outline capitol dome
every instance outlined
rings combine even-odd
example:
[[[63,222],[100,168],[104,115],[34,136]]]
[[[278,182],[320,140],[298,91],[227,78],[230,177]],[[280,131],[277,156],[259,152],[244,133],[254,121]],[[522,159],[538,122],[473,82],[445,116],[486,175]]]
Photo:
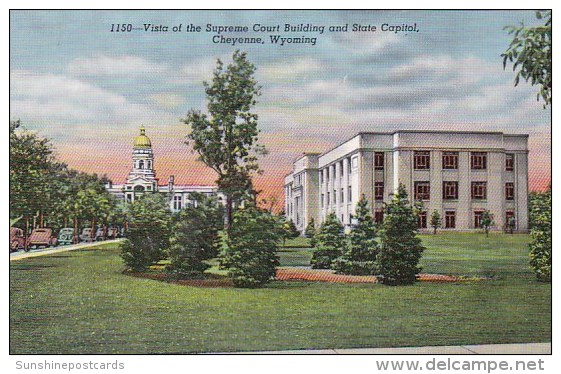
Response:
[[[141,126],[140,131],[140,135],[134,138],[134,148],[151,148],[151,142],[149,138],[145,135],[145,130],[144,126]]]

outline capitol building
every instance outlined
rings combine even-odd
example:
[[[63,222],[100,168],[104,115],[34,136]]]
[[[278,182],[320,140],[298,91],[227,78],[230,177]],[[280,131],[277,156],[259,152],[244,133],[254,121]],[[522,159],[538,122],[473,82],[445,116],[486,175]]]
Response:
[[[151,140],[146,134],[144,126],[140,127],[140,134],[134,138],[132,157],[132,167],[125,184],[114,184],[110,182],[106,185],[106,190],[113,195],[122,200],[131,203],[144,194],[151,193],[165,193],[169,195],[169,202],[171,211],[176,212],[193,203],[188,196],[192,193],[197,192],[209,196],[217,195],[221,200],[222,196],[218,193],[217,186],[191,185],[176,185],[174,182],[174,176],[170,175],[166,185],[161,185],[156,175],[154,154],[152,148]]]

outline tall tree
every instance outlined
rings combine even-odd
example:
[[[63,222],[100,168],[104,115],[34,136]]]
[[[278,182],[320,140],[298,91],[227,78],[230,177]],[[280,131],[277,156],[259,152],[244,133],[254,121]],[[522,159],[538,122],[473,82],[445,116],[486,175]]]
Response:
[[[171,215],[169,208],[168,198],[163,194],[148,194],[130,204],[130,218],[129,227],[126,240],[120,244],[121,256],[127,268],[134,271],[144,271],[151,265],[163,259],[169,248],[170,227]]]
[[[166,269],[179,277],[199,277],[211,266],[206,261],[216,257],[219,253],[221,243],[219,233],[223,226],[223,206],[214,198],[209,198],[199,193],[190,193],[190,200],[195,201],[196,206],[188,206],[180,211],[173,225],[170,240],[169,256],[170,264]]]
[[[344,228],[334,212],[327,215],[318,232],[315,237],[315,246],[311,261],[312,268],[325,269],[331,268],[333,261],[340,257],[344,248],[345,242]]]
[[[257,144],[259,131],[257,127],[258,115],[252,112],[252,108],[256,103],[256,99],[260,94],[260,89],[254,76],[256,68],[248,59],[245,52],[235,51],[233,55],[233,61],[225,67],[222,61],[218,59],[212,82],[204,82],[205,89],[208,102],[208,115],[198,110],[190,110],[183,122],[191,127],[191,132],[187,137],[192,149],[199,154],[199,159],[218,174],[217,186],[226,195],[226,207],[227,223],[229,228],[232,220],[233,206],[241,200],[249,198],[253,192],[252,175],[259,170],[257,162],[257,155],[264,152],[264,148]]]
[[[29,234],[30,223],[40,217],[42,213],[49,205],[51,199],[50,188],[53,172],[57,165],[53,155],[53,147],[49,140],[27,131],[22,131],[20,121],[11,121],[9,126],[10,156],[9,168],[10,172],[10,217],[22,217],[25,237]]]
[[[415,282],[416,276],[420,271],[418,264],[421,258],[424,248],[421,243],[421,239],[417,236],[418,224],[418,213],[415,207],[408,202],[408,195],[404,185],[400,184],[398,188],[398,192],[393,197],[391,202],[385,205],[384,212],[384,220],[381,226],[380,235],[380,246],[377,258],[377,271],[379,279],[383,284],[392,285],[396,285],[411,284]]]
[[[278,219],[266,210],[247,204],[244,208],[238,209],[234,214],[231,228],[226,241],[226,248],[224,253],[221,257],[220,264],[221,268],[226,269],[235,286],[251,288],[260,287],[275,277],[276,269],[279,265],[279,259],[276,253],[281,236],[281,230]]]
[[[535,193],[531,195],[530,204],[530,235],[532,240],[530,244],[530,264],[534,271],[538,280],[545,282],[551,282],[552,264],[551,258],[552,246],[552,211],[551,188],[547,191],[542,193]]]
[[[538,85],[540,90],[537,96],[538,101],[541,96],[544,101],[544,108],[551,103],[552,77],[552,15],[551,11],[540,12],[538,11],[535,16],[540,20],[544,19],[544,24],[539,26],[531,27],[526,27],[522,24],[519,26],[508,26],[504,28],[514,37],[508,48],[501,56],[503,57],[503,67],[506,68],[508,62],[513,63],[513,69],[516,73],[514,83],[517,87],[521,78],[533,85]]]
[[[354,220],[357,220],[352,226],[349,234],[347,240],[343,255],[336,260],[333,267],[338,273],[356,275],[371,275],[375,274],[376,268],[376,258],[378,250],[376,227],[372,216],[368,207],[368,201],[363,194],[357,205]]]

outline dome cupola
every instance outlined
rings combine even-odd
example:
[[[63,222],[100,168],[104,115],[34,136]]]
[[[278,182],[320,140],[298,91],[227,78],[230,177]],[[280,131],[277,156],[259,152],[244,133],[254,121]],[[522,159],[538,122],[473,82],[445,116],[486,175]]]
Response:
[[[140,135],[134,138],[134,148],[151,148],[151,142],[149,138],[145,135],[145,129],[143,125],[140,128]]]

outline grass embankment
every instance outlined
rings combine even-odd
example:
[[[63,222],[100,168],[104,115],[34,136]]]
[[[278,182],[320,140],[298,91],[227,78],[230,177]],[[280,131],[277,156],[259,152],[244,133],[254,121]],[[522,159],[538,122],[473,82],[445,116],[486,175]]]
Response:
[[[404,287],[390,287],[373,284],[338,284],[276,281],[261,289],[209,288],[189,287],[122,275],[122,263],[114,244],[103,250],[80,250],[10,263],[10,353],[177,353],[332,348],[414,346],[551,341],[551,285],[536,282],[527,264],[527,235],[491,235],[489,239],[477,234],[446,234],[422,237],[427,249],[422,260],[426,272],[476,276],[494,276],[496,280],[450,284],[419,283]],[[310,249],[286,248],[281,252],[282,266],[307,265]]]

